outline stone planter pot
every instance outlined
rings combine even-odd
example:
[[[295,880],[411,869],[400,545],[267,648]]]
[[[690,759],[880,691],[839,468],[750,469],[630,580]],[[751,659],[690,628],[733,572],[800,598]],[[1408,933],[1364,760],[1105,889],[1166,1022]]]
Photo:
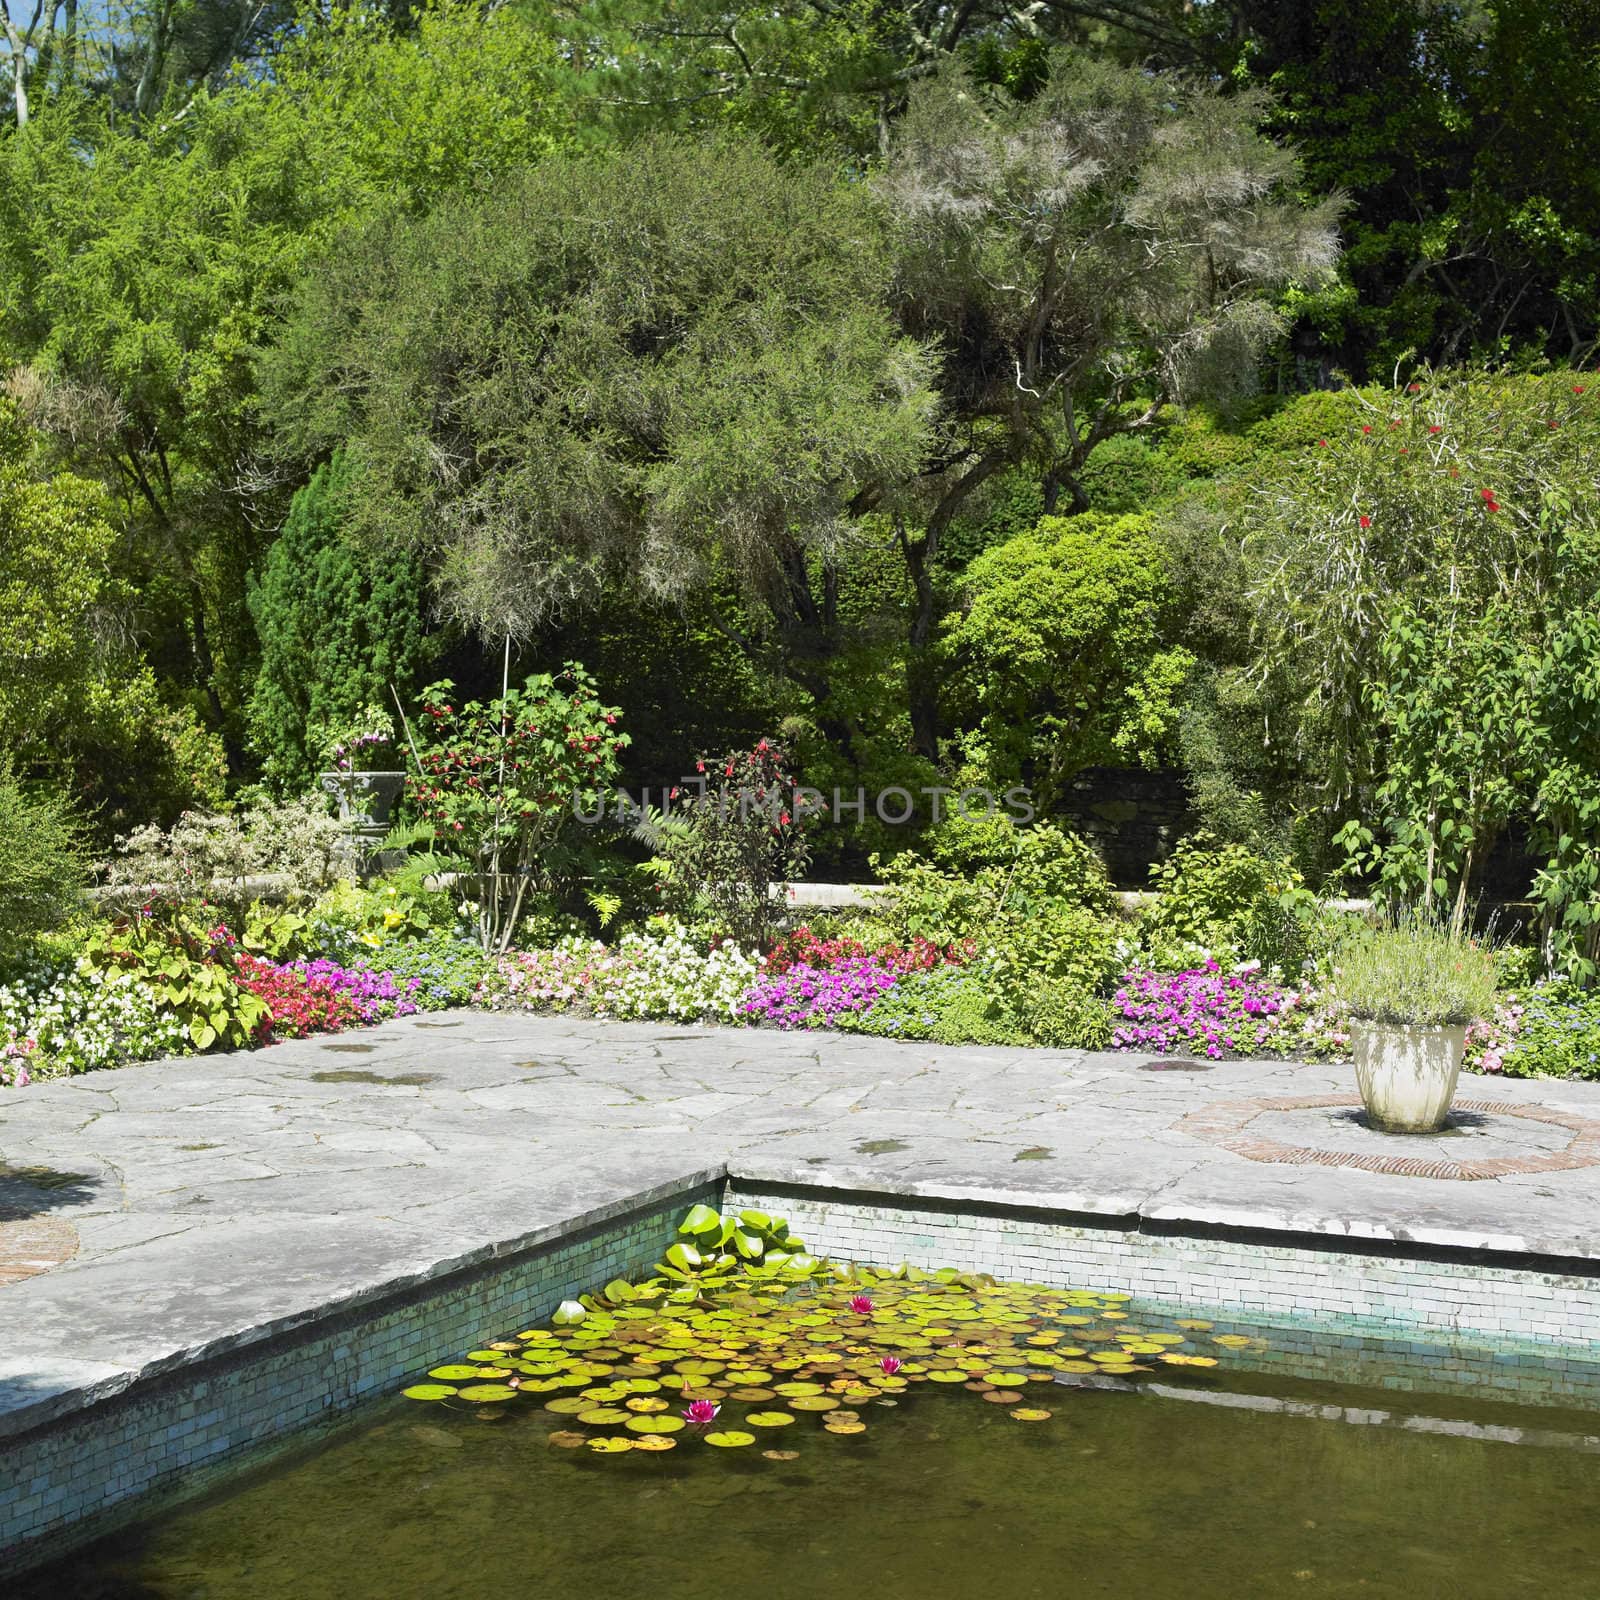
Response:
[[[1351,1037],[1358,1086],[1371,1125],[1385,1132],[1415,1134],[1436,1133],[1442,1126],[1453,1100],[1463,1057],[1466,1031],[1464,1026],[1407,1027],[1352,1020]]]
[[[380,837],[387,830],[395,804],[402,791],[406,774],[402,771],[331,771],[320,774],[322,788],[338,799],[340,820],[353,825],[358,833],[377,828]]]

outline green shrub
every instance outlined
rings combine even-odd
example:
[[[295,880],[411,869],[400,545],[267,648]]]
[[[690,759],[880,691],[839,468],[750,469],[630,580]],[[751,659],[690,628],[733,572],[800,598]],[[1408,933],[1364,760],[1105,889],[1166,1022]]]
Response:
[[[320,795],[277,803],[257,791],[242,809],[225,814],[186,810],[169,830],[146,825],[116,840],[115,853],[105,867],[108,885],[140,893],[155,885],[168,897],[200,898],[228,896],[231,883],[236,897],[243,894],[241,880],[256,875],[287,876],[296,891],[310,895],[337,881],[348,865],[348,837]]]
[[[1110,514],[1140,513],[1175,491],[1185,479],[1177,465],[1143,438],[1122,433],[1105,440],[1092,451],[1079,476],[1093,510]]]
[[[993,919],[978,945],[979,956],[1001,1001],[1039,1043],[1092,1047],[1109,1038],[1109,1014],[1098,1018],[1095,1002],[1108,995],[1125,964],[1125,934],[1120,925],[1089,909],[1056,902],[1042,902],[1004,912]]]
[[[1145,908],[1141,919],[1144,935],[1154,942],[1177,943],[1208,950],[1218,949],[1271,966],[1298,965],[1309,952],[1317,902],[1292,864],[1283,858],[1263,856],[1238,843],[1221,844],[1209,834],[1199,833],[1182,840],[1169,858],[1151,868],[1151,887],[1160,897]]]
[[[986,551],[970,563],[959,586],[959,606],[942,623],[939,653],[950,669],[945,688],[948,714],[980,732],[990,754],[987,780],[991,788],[1005,788],[1026,774],[1040,806],[1056,802],[1073,775],[1087,765],[1153,761],[1176,724],[1179,694],[1195,663],[1191,652],[1171,643],[1178,606],[1171,563],[1145,515],[1091,515],[1043,518],[1035,528]]]
[[[890,936],[902,943],[919,936],[940,944],[987,936],[998,918],[1025,917],[1038,908],[1075,907],[1103,915],[1111,911],[1116,901],[1103,861],[1089,842],[1050,823],[1020,828],[1005,816],[984,819],[948,817],[928,833],[926,843],[932,860],[910,851],[877,866],[888,891],[880,900],[875,917]]]
[[[865,1012],[841,1012],[833,1023],[838,1028],[886,1038],[925,1041],[948,1045],[1018,1045],[1028,1042],[1027,1033],[1000,998],[987,974],[979,966],[945,966],[905,974]]]
[[[89,871],[81,825],[67,800],[47,790],[31,790],[19,784],[9,769],[0,765],[0,937],[25,937],[61,924],[78,903]]]
[[[274,782],[297,790],[312,781],[320,764],[327,730],[357,718],[369,704],[389,705],[391,686],[408,698],[425,655],[422,605],[425,578],[414,555],[388,553],[379,561],[353,546],[343,535],[346,503],[355,479],[342,456],[337,454],[293,498],[284,528],[270,549],[260,581],[252,583],[247,598],[263,652],[249,707],[251,738]]]
[[[318,952],[336,958],[359,956],[386,964],[393,952],[413,940],[454,932],[460,919],[452,896],[445,892],[385,881],[364,887],[346,879],[326,891],[310,909],[311,943]]]

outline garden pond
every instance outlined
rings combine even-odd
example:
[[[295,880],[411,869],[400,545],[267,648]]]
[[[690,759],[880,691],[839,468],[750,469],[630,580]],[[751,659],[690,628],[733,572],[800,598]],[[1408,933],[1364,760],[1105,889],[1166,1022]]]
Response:
[[[1123,1296],[1004,1283],[982,1276],[841,1268],[809,1256],[778,1219],[694,1208],[653,1276],[565,1303],[548,1326],[519,1329],[458,1354],[314,1444],[209,1498],[112,1537],[14,1588],[12,1600],[427,1600],[573,1592],[708,1599],[870,1593],[877,1600],[978,1596],[1425,1596],[1588,1595],[1600,1560],[1600,1416],[1430,1396],[1341,1383],[1304,1381],[1251,1367],[1262,1336],[1129,1304]]]

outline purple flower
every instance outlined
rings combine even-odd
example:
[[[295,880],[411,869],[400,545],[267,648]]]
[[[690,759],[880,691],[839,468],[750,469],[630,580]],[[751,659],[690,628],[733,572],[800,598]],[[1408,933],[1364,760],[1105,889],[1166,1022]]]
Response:
[[[842,1014],[865,1011],[898,980],[901,971],[873,955],[849,957],[828,970],[797,963],[782,973],[762,977],[746,991],[739,1006],[747,1017],[785,1029],[830,1025]]]

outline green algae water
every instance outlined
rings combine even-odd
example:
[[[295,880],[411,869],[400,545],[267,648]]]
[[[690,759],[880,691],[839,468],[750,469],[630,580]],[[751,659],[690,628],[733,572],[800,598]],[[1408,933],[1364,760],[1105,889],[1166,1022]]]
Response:
[[[119,1538],[16,1589],[14,1600],[449,1600],[568,1595],[710,1600],[837,1595],[892,1600],[1086,1596],[1238,1600],[1242,1597],[1591,1597],[1600,1591],[1600,1457],[1570,1443],[1516,1444],[1408,1428],[1387,1394],[1293,1386],[1291,1404],[1313,1407],[1314,1415],[1211,1403],[1237,1390],[1215,1383],[1201,1402],[1143,1391],[1060,1390],[1050,1424],[1024,1425],[966,1393],[920,1389],[891,1408],[868,1404],[863,1434],[833,1438],[812,1421],[783,1430],[794,1459],[774,1463],[747,1451],[686,1448],[609,1458],[552,1446],[536,1411],[483,1420],[393,1405],[304,1460]],[[1520,1418],[1550,1441],[1560,1418]]]
[[[846,1269],[808,1255],[779,1219],[695,1208],[649,1279],[613,1282],[558,1311],[550,1326],[486,1332],[478,1348],[447,1354],[391,1400],[300,1456],[210,1499],[123,1534],[21,1586],[15,1600],[419,1600],[557,1594],[776,1599],[842,1592],[890,1600],[977,1596],[1475,1596],[1600,1594],[1600,1416],[1473,1403],[1377,1387],[1410,1378],[1372,1363],[1370,1386],[1273,1375],[1271,1337],[1100,1293],[1001,1283],[982,1275]]]

